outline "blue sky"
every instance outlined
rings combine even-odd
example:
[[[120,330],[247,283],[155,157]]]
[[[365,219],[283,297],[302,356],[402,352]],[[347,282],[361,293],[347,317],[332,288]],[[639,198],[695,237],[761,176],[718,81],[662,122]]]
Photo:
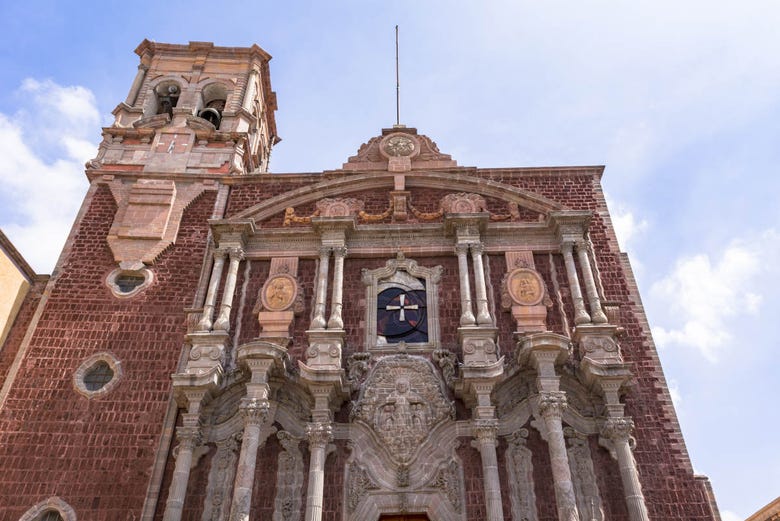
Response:
[[[623,248],[630,253],[695,469],[711,477],[725,521],[741,520],[780,494],[776,371],[780,278],[780,217],[778,164],[780,160],[780,3],[772,1],[719,2],[703,1],[442,2],[438,1],[264,2],[87,2],[31,0],[4,4],[0,18],[0,67],[0,181],[0,225],[39,272],[50,272],[86,189],[82,163],[95,155],[101,127],[111,123],[111,110],[125,98],[139,61],[132,51],[143,38],[175,43],[199,40],[244,47],[256,42],[271,54],[272,84],[279,98],[278,125],[282,141],[271,156],[273,172],[319,171],[338,167],[364,142],[395,121],[393,25],[401,25],[401,121],[430,136],[461,165],[486,167],[606,164],[604,184]]]

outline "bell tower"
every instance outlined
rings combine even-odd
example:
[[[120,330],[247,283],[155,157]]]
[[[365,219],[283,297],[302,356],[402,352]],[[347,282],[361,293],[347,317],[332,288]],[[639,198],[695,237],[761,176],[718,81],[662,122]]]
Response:
[[[98,156],[87,165],[87,169],[127,170],[153,173],[220,174],[238,175],[267,172],[271,149],[279,140],[275,124],[276,95],[271,89],[268,62],[272,57],[257,45],[248,48],[216,47],[210,42],[191,42],[187,45],[163,44],[144,40],[135,51],[140,57],[138,71],[126,100],[113,111],[115,123],[103,131],[103,139]]]

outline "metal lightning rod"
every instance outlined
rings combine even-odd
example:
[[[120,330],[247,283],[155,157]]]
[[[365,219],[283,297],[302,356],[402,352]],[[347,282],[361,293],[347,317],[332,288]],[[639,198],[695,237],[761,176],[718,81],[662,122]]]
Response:
[[[396,72],[396,125],[400,125],[400,93],[399,70],[399,45],[398,28],[398,24],[395,27],[395,32]]]

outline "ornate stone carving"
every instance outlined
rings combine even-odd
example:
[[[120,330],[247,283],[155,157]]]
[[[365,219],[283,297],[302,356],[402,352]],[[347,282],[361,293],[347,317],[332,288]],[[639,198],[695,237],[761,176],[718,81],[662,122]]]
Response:
[[[498,419],[481,419],[473,421],[473,433],[478,443],[490,443],[495,444],[498,427]]]
[[[212,461],[208,479],[207,496],[204,503],[202,521],[220,521],[227,518],[229,513],[229,500],[232,494],[232,488],[236,469],[237,455],[240,444],[240,433],[217,442],[217,451]]]
[[[317,422],[314,422],[307,424],[306,433],[311,447],[324,447],[333,440],[332,427],[329,423]]]
[[[623,441],[632,439],[631,434],[634,428],[634,423],[632,419],[628,417],[620,417],[616,418],[610,418],[606,420],[601,429],[601,434],[603,437],[613,441],[613,442],[623,440]]]
[[[538,519],[534,487],[532,453],[526,446],[527,437],[529,433],[527,429],[521,429],[507,437],[508,448],[505,454],[507,472],[508,470],[512,518],[514,520],[536,521]]]
[[[549,415],[561,416],[567,407],[568,404],[565,391],[542,391],[539,396],[539,403],[538,405],[540,413],[543,417]]]
[[[304,467],[302,454],[299,448],[300,439],[285,431],[279,431],[277,437],[284,450],[279,453],[278,457],[275,504],[274,508],[273,521],[299,521],[301,517],[302,499],[302,489],[304,473]]]
[[[380,488],[375,481],[370,475],[366,469],[357,462],[353,461],[349,466],[348,471],[349,475],[347,489],[347,508],[349,512],[354,512],[356,508],[365,495],[368,490],[376,490]]]
[[[598,487],[587,436],[578,433],[572,429],[567,427],[563,430],[568,442],[568,447],[567,451],[573,486],[581,520],[592,521],[604,521],[604,513]]]
[[[516,304],[527,306],[533,306],[541,303],[545,295],[545,286],[543,280],[536,271],[528,268],[516,268],[507,275],[506,285],[509,295]]]
[[[478,213],[487,211],[487,206],[484,198],[478,194],[470,193],[453,193],[445,196],[440,202],[440,206],[443,212],[447,214],[452,214],[457,213],[461,214],[466,213]]]
[[[461,497],[461,489],[462,489],[460,468],[456,460],[450,459],[448,462],[442,463],[430,483],[431,487],[441,490],[445,495],[455,511],[460,513],[462,508]]]
[[[364,204],[361,200],[353,198],[324,198],[316,202],[316,207],[320,217],[344,217],[353,216],[363,210]]]
[[[298,294],[298,285],[296,280],[293,276],[286,274],[277,274],[267,280],[261,290],[260,296],[263,307],[270,311],[282,311],[292,307]]]
[[[352,355],[347,359],[348,373],[348,380],[354,385],[359,385],[365,378],[369,370],[369,365],[371,358],[371,353],[360,352]]]
[[[445,382],[449,387],[453,387],[458,362],[455,354],[448,350],[438,349],[433,352],[432,357],[439,367],[442,373],[442,376]]]
[[[269,405],[267,401],[248,398],[243,398],[239,406],[239,411],[243,417],[246,424],[257,424],[261,425],[267,422],[269,411]]]
[[[353,420],[363,422],[373,429],[392,458],[396,461],[403,464],[410,462],[433,428],[441,422],[454,416],[453,405],[445,398],[440,381],[430,363],[424,358],[398,355],[381,359],[364,385],[364,389],[353,410]]]
[[[387,137],[382,144],[381,150],[389,156],[394,157],[399,157],[410,156],[414,153],[416,144],[411,137],[400,134],[396,134]]]

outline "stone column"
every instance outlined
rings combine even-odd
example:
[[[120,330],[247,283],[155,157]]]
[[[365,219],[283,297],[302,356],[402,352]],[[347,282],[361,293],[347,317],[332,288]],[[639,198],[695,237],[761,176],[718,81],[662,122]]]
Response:
[[[332,428],[329,423],[319,422],[315,422],[307,424],[307,435],[309,439],[310,457],[310,464],[308,482],[307,499],[305,515],[305,521],[321,521],[322,517],[324,482],[324,469],[327,446],[332,439]]]
[[[483,248],[483,244],[473,244],[469,247],[471,248],[472,259],[474,267],[477,305],[477,315],[476,320],[479,325],[492,325],[493,321],[488,308],[487,294],[485,276],[482,256]]]
[[[138,97],[139,92],[145,78],[145,76],[148,70],[148,65],[143,63],[139,64],[137,73],[134,79],[127,97],[124,103],[131,106],[134,105]]]
[[[328,283],[329,261],[330,257],[331,247],[325,246],[320,248],[320,261],[316,287],[315,304],[314,308],[315,312],[309,329],[325,329],[327,323],[325,318],[326,306],[326,299]]]
[[[607,318],[602,309],[591,266],[588,252],[587,243],[583,240],[576,242],[576,247],[588,298],[592,321],[594,323],[607,323]]]
[[[467,255],[469,247],[468,244],[456,244],[455,249],[458,259],[461,302],[462,313],[460,319],[460,326],[473,326],[475,323],[475,317],[473,313],[471,295]]]
[[[334,269],[331,308],[331,314],[327,326],[330,329],[344,329],[342,314],[343,302],[342,293],[343,295],[343,282],[344,260],[347,253],[347,248],[343,246],[333,248],[334,254]]]
[[[197,327],[198,331],[209,331],[212,326],[213,315],[215,307],[217,293],[223,269],[226,252],[221,249],[216,249],[213,253],[214,262],[211,274],[206,298],[203,310],[202,317],[199,322]]]
[[[245,91],[244,97],[242,101],[242,106],[247,112],[252,113],[253,109],[253,102],[256,94],[255,85],[255,80],[258,75],[258,70],[252,69],[249,74]]]
[[[180,521],[184,504],[193,456],[193,452],[200,442],[199,413],[184,413],[183,418],[183,425],[177,428],[176,434],[179,441],[172,480],[169,489],[163,521]]]
[[[539,410],[544,422],[550,458],[555,490],[555,494],[559,521],[580,521],[576,505],[576,499],[572,482],[562,425],[562,416],[567,404],[565,393],[561,391],[541,391],[539,401]]]
[[[240,261],[243,260],[244,254],[242,248],[229,248],[228,250],[230,261],[221,303],[220,312],[218,317],[214,324],[214,329],[228,331],[230,327],[230,316],[235,290],[238,269]]]
[[[568,281],[574,306],[575,314],[574,320],[577,325],[590,322],[590,317],[586,311],[574,260],[572,251],[573,247],[572,242],[567,241],[562,243],[561,248],[563,253]]]
[[[249,521],[251,501],[255,475],[257,453],[260,446],[260,439],[261,429],[267,419],[269,407],[267,401],[244,398],[239,406],[239,410],[244,420],[244,427],[239,458],[234,485],[230,517],[230,521]]]
[[[475,420],[474,435],[476,439],[476,446],[480,452],[482,465],[487,515],[487,521],[504,521],[496,449],[496,437],[498,426],[498,420]]]
[[[609,439],[612,443],[619,467],[630,520],[635,521],[649,521],[649,517],[641,487],[638,472],[631,448],[631,435],[634,425],[632,420],[628,417],[608,418],[602,429],[602,436]]]

